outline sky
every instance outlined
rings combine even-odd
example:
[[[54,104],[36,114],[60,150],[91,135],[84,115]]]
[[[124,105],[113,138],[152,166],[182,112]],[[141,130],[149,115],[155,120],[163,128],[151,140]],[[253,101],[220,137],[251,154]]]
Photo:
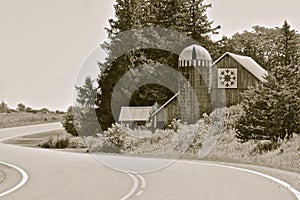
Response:
[[[108,38],[104,28],[108,26],[108,19],[114,17],[113,0],[107,0],[1,0],[0,15],[0,101],[4,101],[12,108],[16,108],[18,103],[23,103],[27,106],[37,109],[46,107],[52,110],[65,110],[73,104],[74,85],[80,85],[84,76],[90,73],[98,74],[97,61],[103,59],[103,54],[97,47]],[[265,0],[205,0],[205,3],[212,3],[212,8],[207,11],[209,19],[214,21],[214,26],[221,25],[220,35],[212,37],[216,40],[220,39],[223,35],[230,36],[237,32],[249,30],[255,25],[261,25],[267,27],[281,27],[285,19],[295,29],[300,31],[300,14],[298,10],[300,6],[300,0],[287,0],[283,1]]]

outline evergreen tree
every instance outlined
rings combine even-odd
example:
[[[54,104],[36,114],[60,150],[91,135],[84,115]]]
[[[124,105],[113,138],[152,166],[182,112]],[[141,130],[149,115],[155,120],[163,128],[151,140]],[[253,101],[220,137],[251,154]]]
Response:
[[[300,133],[299,113],[300,105],[300,96],[295,93],[300,91],[292,90],[286,85],[282,85],[282,82],[277,81],[273,75],[268,75],[266,78],[266,82],[261,86],[257,88],[253,88],[245,92],[243,96],[243,107],[245,111],[245,115],[240,120],[237,125],[237,138],[244,142],[250,140],[270,140],[273,142],[278,142],[278,141],[291,138],[295,134]]]
[[[89,75],[88,77],[86,77],[84,85],[79,87],[80,86],[75,86],[77,93],[76,104],[75,109],[73,112],[75,116],[77,130],[80,136],[94,136],[98,133],[100,132],[99,124],[97,119],[95,102],[96,90],[94,86],[93,85],[93,81]]]
[[[243,105],[245,111],[245,115],[240,120],[237,126],[238,131],[236,136],[242,141],[247,141],[252,139],[257,140],[270,140],[274,142],[291,138],[295,134],[300,134],[300,128],[300,75],[298,48],[296,44],[296,31],[290,29],[286,22],[280,30],[281,33],[279,41],[278,58],[273,61],[275,65],[270,69],[269,74],[266,78],[266,82],[261,86],[257,88],[253,88],[245,92],[243,96],[244,100]]]
[[[284,23],[281,29],[280,28],[280,33],[278,49],[278,59],[276,60],[278,65],[283,66],[289,66],[287,65],[293,66],[297,65],[299,61],[299,41],[299,34],[298,36],[296,30],[291,30],[291,28],[287,21],[284,21]]]
[[[76,92],[76,103],[74,107],[68,108],[67,114],[64,118],[63,123],[65,130],[75,136],[94,136],[101,131],[100,130],[96,114],[95,107],[95,99],[96,91],[93,85],[93,80],[88,76],[85,80],[84,84],[81,86],[75,86]]]
[[[62,124],[64,128],[66,131],[67,132],[74,136],[78,136],[78,133],[76,127],[76,123],[74,117],[73,108],[72,106],[67,109],[67,112],[63,119]]]

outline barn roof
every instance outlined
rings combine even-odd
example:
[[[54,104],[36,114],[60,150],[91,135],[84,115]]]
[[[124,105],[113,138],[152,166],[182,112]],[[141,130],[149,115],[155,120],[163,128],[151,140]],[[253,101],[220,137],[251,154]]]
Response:
[[[233,53],[227,52],[223,55],[212,64],[215,65],[227,55],[234,59],[237,62],[241,65],[252,74],[261,81],[264,82],[265,80],[265,75],[267,75],[267,71],[252,59],[251,57],[238,55]]]
[[[151,113],[153,109],[153,107],[149,106],[144,107],[140,106],[141,107],[122,107],[121,110],[119,117],[119,121],[148,121]]]

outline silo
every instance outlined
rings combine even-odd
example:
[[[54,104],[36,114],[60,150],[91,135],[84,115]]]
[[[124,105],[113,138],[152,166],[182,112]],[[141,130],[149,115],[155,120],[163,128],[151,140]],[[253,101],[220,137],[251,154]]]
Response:
[[[185,79],[181,79],[178,81],[179,87],[179,97],[181,108],[181,121],[189,123],[193,123],[197,121],[203,113],[210,113],[210,99],[211,77],[211,65],[212,61],[211,57],[209,53],[206,49],[199,45],[191,45],[183,50],[180,54],[178,64],[179,70],[182,74]]]

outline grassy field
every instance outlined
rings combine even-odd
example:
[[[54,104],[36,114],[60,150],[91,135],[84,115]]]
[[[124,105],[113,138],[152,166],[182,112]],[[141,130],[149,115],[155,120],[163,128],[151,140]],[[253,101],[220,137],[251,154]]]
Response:
[[[63,114],[59,114],[47,113],[49,114],[39,113],[34,114],[32,113],[4,113],[6,114],[0,113],[0,128],[16,127],[18,126],[31,125],[44,123],[57,122],[62,121]]]

